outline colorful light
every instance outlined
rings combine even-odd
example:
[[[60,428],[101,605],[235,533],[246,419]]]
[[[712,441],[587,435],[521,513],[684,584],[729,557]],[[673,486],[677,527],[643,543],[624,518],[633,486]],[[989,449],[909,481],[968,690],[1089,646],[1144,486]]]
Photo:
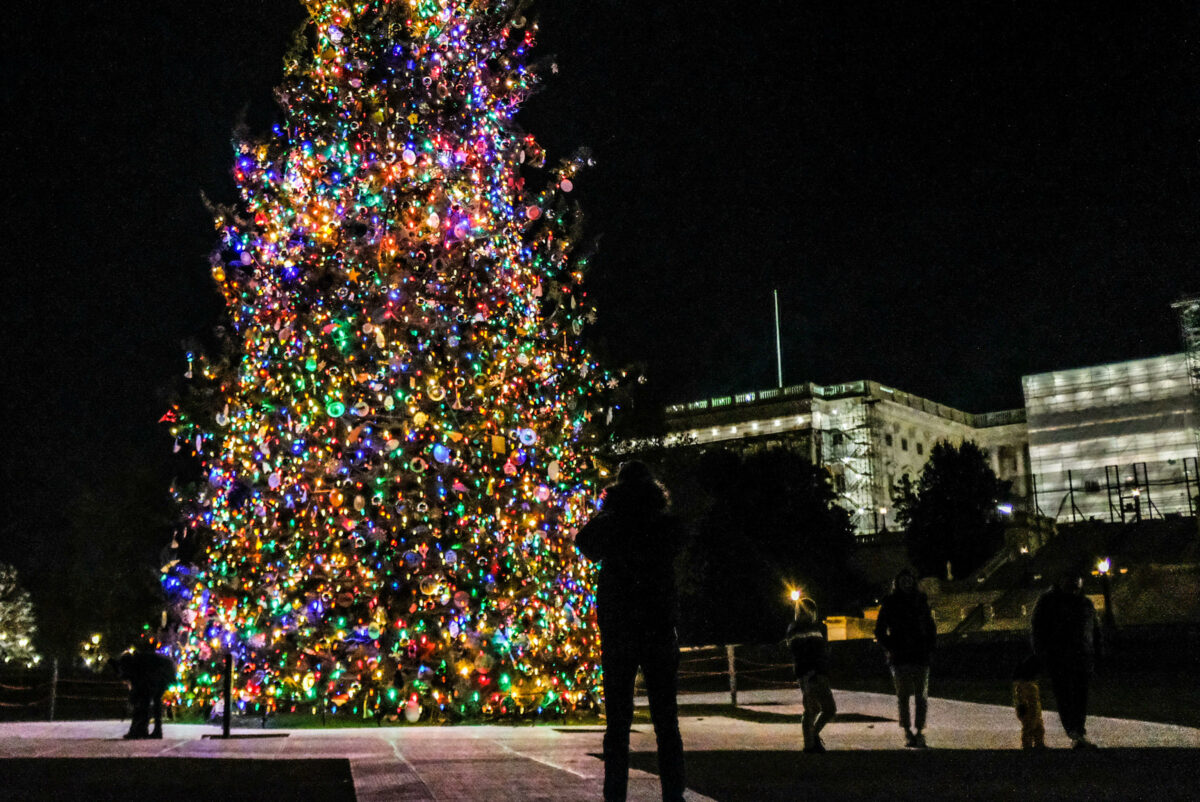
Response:
[[[279,95],[285,118],[265,140],[238,143],[234,173],[242,197],[239,209],[219,209],[212,271],[231,317],[224,354],[189,356],[190,390],[168,417],[178,441],[194,444],[207,481],[179,494],[196,558],[175,564],[163,580],[174,603],[172,646],[182,661],[182,699],[196,704],[216,697],[221,651],[234,653],[240,699],[280,705],[317,702],[411,718],[435,710],[448,717],[561,711],[595,704],[598,670],[591,569],[579,560],[569,534],[580,521],[598,480],[587,454],[615,381],[590,358],[579,336],[595,315],[581,286],[587,259],[571,256],[578,216],[566,198],[586,154],[546,169],[542,148],[513,123],[514,114],[539,79],[526,62],[536,26],[515,15],[514,4],[442,0],[308,0],[312,53],[289,61]]]

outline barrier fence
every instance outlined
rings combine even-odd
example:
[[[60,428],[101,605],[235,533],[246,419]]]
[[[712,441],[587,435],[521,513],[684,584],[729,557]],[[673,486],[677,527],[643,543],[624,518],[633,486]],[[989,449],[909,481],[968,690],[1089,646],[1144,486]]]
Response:
[[[779,646],[752,644],[720,645],[682,647],[679,671],[679,691],[686,693],[712,692],[727,690],[732,704],[737,705],[738,690],[748,690],[796,687],[792,663],[786,659],[786,651]],[[644,693],[644,686],[639,674],[638,689]]]
[[[127,715],[128,689],[123,681],[100,678],[91,675],[66,675],[59,672],[55,662],[49,668],[18,671],[0,671],[0,720],[38,720],[122,718]]]
[[[17,672],[0,672],[0,720],[64,720],[126,717],[128,692],[125,682],[91,676],[61,675],[53,664],[49,670],[32,670]],[[738,645],[685,647],[681,651],[679,680],[680,692],[707,692],[729,690],[732,704],[737,705],[737,690],[796,687],[791,664],[780,647],[751,644]],[[640,674],[637,687],[644,692]]]

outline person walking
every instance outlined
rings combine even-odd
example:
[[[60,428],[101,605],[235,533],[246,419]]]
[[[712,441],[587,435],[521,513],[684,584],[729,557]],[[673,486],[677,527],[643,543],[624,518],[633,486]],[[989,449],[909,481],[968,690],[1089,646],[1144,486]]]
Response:
[[[885,652],[897,695],[900,725],[905,733],[905,746],[911,748],[926,748],[926,743],[923,731],[926,723],[930,659],[936,645],[936,628],[926,596],[917,587],[916,574],[907,567],[895,577],[892,592],[882,601],[875,629],[875,638]],[[914,698],[915,723],[910,715],[909,698]]]
[[[804,753],[824,753],[826,749],[819,733],[835,716],[837,709],[830,686],[829,669],[830,660],[827,628],[819,616],[816,603],[810,598],[803,598],[796,605],[795,617],[787,631],[786,640],[793,656],[795,672],[801,688],[804,712],[803,723]]]
[[[1100,626],[1093,603],[1082,593],[1083,579],[1078,573],[1065,573],[1058,578],[1051,589],[1039,598],[1032,616],[1031,636],[1034,652],[1041,660],[1050,678],[1062,726],[1076,749],[1093,749],[1097,746],[1086,738],[1086,717],[1089,681],[1094,668],[1095,658],[1100,645]]]
[[[632,460],[621,465],[616,483],[605,490],[600,511],[576,534],[576,546],[587,559],[599,562],[597,614],[600,631],[604,697],[607,722],[602,746],[605,767],[604,796],[605,802],[619,802],[626,799],[629,764],[629,737],[634,711],[634,683],[639,666],[642,670],[658,747],[658,762],[663,802],[681,802],[685,788],[683,749],[678,723],[677,697],[679,655],[676,628],[678,617],[674,563],[682,544],[683,525],[669,511],[668,495],[644,463]]]

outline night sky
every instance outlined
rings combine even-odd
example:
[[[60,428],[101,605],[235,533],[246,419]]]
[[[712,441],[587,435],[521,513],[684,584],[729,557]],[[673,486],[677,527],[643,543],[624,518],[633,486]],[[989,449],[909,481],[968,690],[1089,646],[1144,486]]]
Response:
[[[1179,351],[1180,342],[1169,301],[1199,291],[1200,27],[1194,2],[1131,3],[1115,16],[1078,15],[1045,2],[860,3],[554,0],[534,4],[542,22],[538,56],[554,56],[560,69],[519,119],[557,157],[589,146],[597,166],[576,181],[590,236],[601,241],[589,282],[601,315],[593,336],[613,367],[643,361],[654,397],[666,403],[775,385],[771,290],[780,289],[785,382],[875,379],[973,412],[1021,406],[1021,374]],[[99,474],[149,464],[170,481],[170,439],[157,421],[185,367],[182,342],[220,323],[221,306],[206,261],[216,236],[200,195],[233,200],[231,133],[240,114],[259,132],[275,120],[271,89],[281,78],[283,53],[305,13],[297,0],[208,0],[201,2],[28,3],[5,19],[3,37],[6,268],[4,272],[5,483],[16,508],[61,503]],[[9,545],[48,525],[44,514],[6,523]]]

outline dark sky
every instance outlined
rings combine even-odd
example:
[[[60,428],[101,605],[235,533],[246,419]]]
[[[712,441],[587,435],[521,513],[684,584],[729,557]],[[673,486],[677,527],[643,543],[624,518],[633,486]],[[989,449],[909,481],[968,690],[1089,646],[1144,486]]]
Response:
[[[602,314],[597,331],[615,365],[644,360],[654,392],[668,402],[774,385],[771,289],[781,293],[785,382],[873,379],[972,411],[1019,406],[1022,373],[1173,352],[1181,346],[1168,302],[1199,287],[1200,60],[1196,6],[1188,1],[1131,4],[1113,16],[1079,15],[1044,0],[929,4],[750,0],[736,4],[687,1],[548,0],[541,4],[540,55],[556,55],[560,73],[528,104],[520,122],[557,156],[588,145],[598,164],[575,183],[601,250],[589,281]],[[184,370],[181,340],[211,330],[221,311],[206,265],[215,234],[199,194],[232,199],[230,134],[241,109],[259,131],[270,123],[283,52],[304,13],[298,0],[212,0],[105,2],[32,4],[5,19],[3,35],[5,208],[4,365],[7,430],[5,482],[9,493],[55,499],[64,474],[79,480],[135,459],[159,465],[170,444],[157,419],[166,407],[165,392]]]

